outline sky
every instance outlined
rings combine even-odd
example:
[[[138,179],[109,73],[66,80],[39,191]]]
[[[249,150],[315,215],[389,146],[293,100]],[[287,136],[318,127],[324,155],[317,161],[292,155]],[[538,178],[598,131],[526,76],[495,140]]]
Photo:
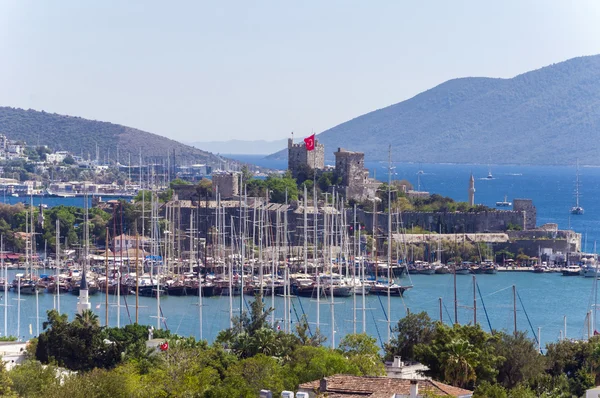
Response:
[[[150,0],[98,1],[63,0],[59,1],[0,0],[0,106],[34,109],[127,125],[184,142],[238,139],[283,139],[293,131],[297,138],[317,133],[363,114],[400,102],[450,79],[469,76],[510,77],[576,56],[600,54],[600,3],[596,0],[563,1],[555,0],[506,0],[493,2],[476,0],[386,1],[321,0],[285,1],[154,1]]]

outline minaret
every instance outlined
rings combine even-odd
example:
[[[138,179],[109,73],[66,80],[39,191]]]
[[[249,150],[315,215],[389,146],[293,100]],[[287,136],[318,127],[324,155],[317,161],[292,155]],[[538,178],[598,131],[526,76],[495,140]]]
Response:
[[[474,183],[475,185],[473,174],[471,173],[470,177],[468,193],[469,199],[469,204],[470,206],[474,206],[474,198],[475,190]]]
[[[86,270],[84,264],[82,273],[82,277],[80,285],[79,301],[77,304],[77,313],[82,314],[84,310],[91,310],[91,304],[89,303],[88,290],[86,278]]]

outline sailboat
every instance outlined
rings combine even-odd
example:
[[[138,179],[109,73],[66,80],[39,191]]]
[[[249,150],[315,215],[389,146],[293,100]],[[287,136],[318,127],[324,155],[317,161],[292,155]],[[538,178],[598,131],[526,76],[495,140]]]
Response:
[[[576,204],[571,208],[570,213],[576,215],[583,215],[584,211],[583,207],[580,206],[579,201],[579,169],[578,162],[577,160],[576,183],[576,188],[575,192]]]

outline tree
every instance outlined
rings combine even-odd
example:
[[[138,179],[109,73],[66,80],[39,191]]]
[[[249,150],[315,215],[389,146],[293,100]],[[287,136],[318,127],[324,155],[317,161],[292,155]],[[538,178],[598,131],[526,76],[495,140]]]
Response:
[[[324,347],[300,346],[291,354],[291,358],[286,365],[288,372],[294,375],[296,385],[300,383],[316,380],[335,374],[341,374],[362,375],[361,371],[357,366],[346,359],[340,352]]]
[[[39,335],[36,351],[36,359],[46,364],[55,361],[59,366],[63,366],[71,370],[90,370],[97,367],[104,368],[114,367],[121,359],[121,353],[116,344],[106,343],[104,334],[99,326],[88,316],[89,323],[83,319],[69,323],[66,314],[59,315],[56,310],[49,310],[48,315],[48,320],[43,323],[44,332]]]
[[[191,185],[191,183],[187,181],[183,180],[179,178],[176,178],[170,182],[169,187],[173,190],[175,186],[182,185]]]
[[[224,381],[224,389],[228,392],[228,396],[249,397],[257,397],[261,389],[267,389],[273,392],[275,396],[279,396],[285,387],[284,382],[285,377],[283,368],[276,359],[262,354],[242,360],[230,367],[227,371],[227,375]]]
[[[468,341],[461,339],[456,339],[447,344],[444,363],[443,361],[444,371],[444,375],[445,381],[453,385],[464,388],[476,380],[475,368],[477,364],[478,356],[473,346]]]
[[[501,386],[497,384],[493,384],[489,382],[485,381],[481,383],[479,383],[473,394],[473,398],[507,398],[507,393],[505,389]]]
[[[75,164],[75,160],[72,155],[69,154],[64,158],[63,163],[66,165],[71,165]]]
[[[43,366],[39,361],[33,360],[28,360],[12,369],[9,373],[9,375],[15,390],[19,396],[26,397],[44,397],[49,390],[54,389],[59,386],[59,379],[56,378],[57,370],[53,365]]]
[[[255,296],[255,300],[250,303],[250,312],[244,311],[242,315],[233,319],[233,327],[222,331],[217,335],[216,342],[226,348],[231,349],[239,358],[248,358],[260,353],[271,356],[288,356],[298,340],[293,336],[280,331],[275,331],[270,325],[267,320],[269,316],[274,310],[273,308],[264,309],[264,305],[260,294]]]
[[[459,383],[470,388],[474,381],[495,381],[498,372],[496,368],[501,364],[504,358],[496,354],[493,343],[498,338],[483,331],[479,325],[458,325],[448,326],[438,322],[435,326],[431,342],[427,344],[419,344],[414,347],[415,359],[428,367],[427,375],[435,379],[443,379]],[[468,373],[464,375],[457,375],[455,370],[462,367]],[[449,365],[452,369],[446,370]],[[474,371],[474,376],[470,371]]]
[[[282,177],[276,174],[269,175],[265,181],[266,185],[270,192],[270,201],[277,203],[285,203],[286,197],[286,191],[287,193],[287,198],[288,202],[294,200],[298,200],[298,190],[296,182],[291,176],[284,176]]]
[[[18,396],[13,392],[12,386],[13,388],[13,382],[7,371],[3,361],[0,356],[0,396],[5,397],[14,397]]]
[[[245,184],[254,178],[254,174],[250,171],[247,165],[243,165],[245,166],[242,166],[241,171],[243,184]]]
[[[345,336],[339,344],[338,350],[349,359],[350,363],[354,365],[360,370],[361,374],[371,376],[385,375],[385,368],[382,361],[376,339],[364,333],[361,334],[350,334]]]
[[[314,346],[316,347],[321,346],[322,343],[326,341],[326,337],[321,334],[319,329],[316,329],[314,334],[311,332],[310,328],[306,314],[303,314],[299,321],[296,325],[296,333],[299,340],[299,344],[303,346]]]
[[[98,315],[91,310],[84,310],[81,314],[77,313],[73,322],[87,328],[96,328],[100,327]]]
[[[538,352],[534,341],[528,338],[526,332],[519,331],[516,334],[498,333],[498,340],[494,341],[493,344],[496,354],[503,357],[504,361],[498,367],[498,371],[497,382],[506,388],[511,389],[521,383],[529,383],[544,373],[545,365],[545,358]]]
[[[387,360],[392,360],[395,356],[399,356],[407,360],[415,360],[414,347],[418,344],[429,344],[433,338],[434,324],[429,316],[426,312],[421,312],[417,314],[410,313],[398,321],[398,323],[394,328],[394,333],[396,333],[392,338],[389,343],[385,345],[385,356]]]

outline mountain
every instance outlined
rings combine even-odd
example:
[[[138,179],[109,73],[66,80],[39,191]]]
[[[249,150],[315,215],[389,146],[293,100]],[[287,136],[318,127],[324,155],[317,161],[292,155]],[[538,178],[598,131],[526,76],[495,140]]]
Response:
[[[445,82],[410,99],[363,115],[322,132],[316,138],[325,145],[327,158],[339,147],[364,152],[367,160],[387,160],[388,144],[392,145],[392,160],[402,162],[528,164],[574,164],[577,157],[582,164],[600,165],[600,55],[575,58],[525,73],[509,79],[472,77],[455,79]],[[287,157],[287,149],[270,156]]]
[[[189,145],[209,151],[213,153],[232,154],[243,154],[254,155],[269,154],[276,151],[285,146],[287,146],[287,139],[271,141],[259,140],[252,141],[244,140],[215,141],[207,142],[191,142]]]
[[[177,164],[205,163],[212,164],[219,164],[220,158],[210,153],[155,134],[116,124],[85,119],[78,117],[60,115],[37,111],[6,107],[0,107],[0,134],[5,134],[10,140],[21,140],[26,142],[30,145],[47,145],[54,150],[66,150],[78,155],[95,158],[97,144],[102,160],[108,154],[111,159],[115,159],[118,147],[119,159],[122,164],[127,164],[131,153],[131,164],[138,164],[140,149],[145,162],[159,162],[165,160],[168,154],[176,159]]]

